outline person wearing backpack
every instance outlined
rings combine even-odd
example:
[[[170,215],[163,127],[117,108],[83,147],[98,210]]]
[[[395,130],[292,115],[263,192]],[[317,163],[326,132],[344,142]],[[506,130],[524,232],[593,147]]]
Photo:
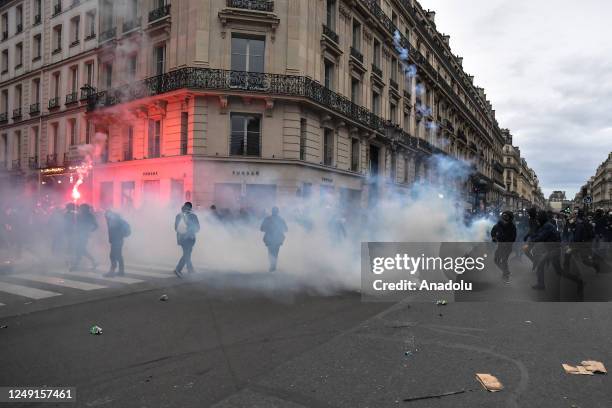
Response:
[[[288,230],[287,226],[283,218],[279,215],[279,211],[278,207],[272,207],[272,215],[268,216],[264,219],[260,228],[260,231],[264,232],[263,240],[268,250],[269,261],[270,265],[269,270],[271,272],[276,271],[279,250],[285,239],[285,234]]]
[[[131,233],[130,225],[118,213],[108,210],[105,214],[108,230],[108,234],[110,246],[110,258],[111,264],[110,271],[103,276],[107,277],[111,277],[115,276],[115,270],[118,268],[117,276],[124,276],[124,262],[122,252],[124,241]]]
[[[192,251],[196,241],[196,235],[200,229],[199,221],[197,215],[192,212],[193,207],[191,202],[185,202],[180,212],[175,219],[175,229],[177,236],[177,243],[182,249],[183,253],[174,271],[174,272],[180,279],[183,276],[182,271],[186,265],[189,274],[194,273],[194,269],[191,258]]]

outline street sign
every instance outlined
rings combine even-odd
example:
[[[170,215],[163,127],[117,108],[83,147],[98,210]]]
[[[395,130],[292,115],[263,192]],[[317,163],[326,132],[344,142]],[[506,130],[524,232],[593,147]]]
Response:
[[[583,199],[584,204],[591,204],[592,202],[592,197],[590,196],[585,196]]]

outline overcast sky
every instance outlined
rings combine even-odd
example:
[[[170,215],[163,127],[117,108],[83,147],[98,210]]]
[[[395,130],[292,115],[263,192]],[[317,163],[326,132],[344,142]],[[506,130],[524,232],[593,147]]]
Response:
[[[612,149],[612,23],[612,2],[607,0],[583,0],[579,1],[557,0],[421,0],[422,8],[436,10],[436,24],[439,31],[450,35],[453,52],[464,57],[464,70],[475,77],[475,84],[484,87],[488,97],[492,101],[500,127],[508,127],[514,135],[514,144],[519,146],[522,155],[536,172],[546,197],[554,190],[565,190],[570,200]]]

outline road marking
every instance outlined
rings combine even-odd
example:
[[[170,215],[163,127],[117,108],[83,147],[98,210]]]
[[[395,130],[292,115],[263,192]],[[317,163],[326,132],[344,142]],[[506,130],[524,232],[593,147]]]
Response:
[[[3,306],[5,306],[5,304],[1,303],[0,302],[0,307]]]
[[[0,292],[4,292],[13,294],[34,299],[40,299],[52,297],[62,295],[59,293],[28,287],[19,285],[15,285],[10,283],[0,282]]]
[[[50,276],[34,274],[21,274],[13,276],[19,279],[23,279],[31,281],[66,287],[76,289],[88,291],[106,288],[108,286],[104,286],[90,283],[61,278],[59,277]]]
[[[142,276],[157,278],[168,278],[175,277],[176,275],[168,273],[161,273],[138,270],[135,270],[129,267],[127,273],[131,275],[135,275]]]
[[[130,264],[125,267],[129,269],[131,268],[142,269],[146,270],[162,272],[162,273],[167,272],[172,272],[175,268],[175,266],[158,265],[154,265],[148,264],[150,265],[142,264],[135,264],[130,263]]]
[[[98,273],[90,272],[74,271],[72,272],[67,272],[66,274],[74,276],[89,278],[112,282],[116,282],[120,283],[131,284],[143,282],[142,280],[125,277],[115,276],[117,277],[105,277]]]

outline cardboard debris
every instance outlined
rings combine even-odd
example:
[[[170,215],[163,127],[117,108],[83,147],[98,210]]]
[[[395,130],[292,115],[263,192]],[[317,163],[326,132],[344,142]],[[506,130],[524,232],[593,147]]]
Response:
[[[562,364],[563,367],[566,373],[570,374],[581,375],[593,375],[596,373],[600,374],[604,374],[608,373],[603,363],[596,361],[591,360],[585,360],[587,361],[582,361],[580,365],[574,366],[567,364]]]
[[[501,382],[494,376],[490,374],[481,373],[477,373],[476,376],[477,379],[486,390],[490,392],[496,392],[500,391],[504,388]]]

